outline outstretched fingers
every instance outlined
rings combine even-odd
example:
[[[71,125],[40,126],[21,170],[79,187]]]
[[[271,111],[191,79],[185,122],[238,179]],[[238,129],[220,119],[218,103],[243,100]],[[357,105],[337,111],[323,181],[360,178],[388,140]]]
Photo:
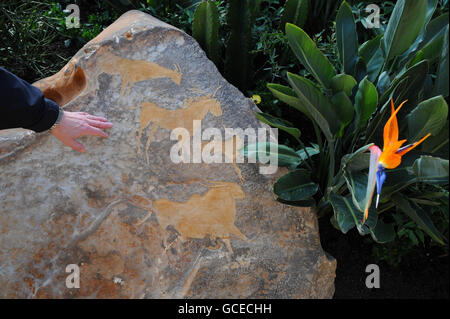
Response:
[[[112,127],[113,125],[113,124],[109,122],[107,122],[106,118],[105,121],[101,120],[99,120],[91,119],[88,117],[87,121],[89,125],[97,128],[104,129],[108,129]]]
[[[108,134],[103,131],[99,128],[89,125],[83,130],[83,131],[80,136],[84,136],[88,135],[101,137],[106,138],[108,137]]]
[[[85,114],[89,120],[99,121],[103,122],[107,122],[107,119],[103,117],[90,115],[89,114]]]

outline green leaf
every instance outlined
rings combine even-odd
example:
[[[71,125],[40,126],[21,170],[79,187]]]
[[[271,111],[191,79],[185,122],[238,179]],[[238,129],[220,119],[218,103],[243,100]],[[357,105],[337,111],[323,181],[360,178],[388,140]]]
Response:
[[[348,172],[361,171],[369,168],[370,160],[370,153],[366,152],[365,152],[354,158],[346,165],[346,169]],[[344,157],[347,156],[346,154]]]
[[[419,35],[425,23],[427,14],[428,4],[428,0],[416,0],[412,1],[408,0],[398,0],[392,13],[383,38],[385,56],[387,61],[389,61],[394,57],[400,55],[409,49]]]
[[[333,207],[334,211],[334,218],[340,230],[345,234],[351,229],[355,226],[355,221],[352,215],[347,207],[346,208],[345,198],[339,196],[331,192],[330,197],[330,201]]]
[[[279,179],[277,181],[274,186],[274,193],[281,199],[287,201],[300,201],[308,199],[316,193],[318,189],[318,185],[312,182],[310,178],[310,172],[304,169],[299,169],[285,175]]]
[[[378,75],[384,63],[384,58],[382,49],[381,48],[376,51],[376,52],[372,59],[367,63],[367,71],[368,79],[371,81],[376,81]]]
[[[288,133],[293,136],[296,140],[300,142],[300,137],[301,133],[300,130],[292,126],[293,125],[289,122],[280,118],[278,118],[266,113],[255,113],[256,117],[262,122],[267,124],[271,126],[282,130]]]
[[[414,55],[417,50],[424,45],[426,45],[427,44],[423,42],[427,26],[431,19],[433,15],[437,5],[438,0],[426,0],[428,1],[428,5],[425,20],[423,27],[420,31],[419,34],[414,42],[405,53],[404,53],[399,57],[398,58],[399,65],[403,65],[406,61],[410,59],[412,55]]]
[[[338,74],[330,80],[330,88],[332,89],[333,93],[333,94],[337,94],[339,92],[344,91],[349,97],[350,95],[351,97],[353,88],[357,85],[357,83],[353,76],[345,74]]]
[[[390,87],[391,83],[390,78],[388,72],[385,71],[381,73],[378,79],[377,88],[379,93],[382,94]]]
[[[400,194],[395,194],[392,198],[397,207],[407,215],[422,229],[431,237],[437,242],[443,245],[445,244],[442,238],[442,236],[436,228],[430,218],[423,209],[419,206],[412,202],[409,202],[405,196]]]
[[[434,136],[430,136],[425,142],[421,144],[421,149],[423,152],[432,153],[438,152],[440,150],[449,143],[449,121],[447,120],[445,125],[442,129],[438,134]],[[447,155],[448,153],[448,145],[447,147]],[[448,154],[446,158],[448,159]]]
[[[362,147],[353,153],[344,155],[342,158],[341,163],[341,168],[343,169],[354,170],[349,168],[359,161],[364,161],[365,155],[369,149],[369,148],[375,144],[371,143]],[[367,167],[369,166],[369,162],[367,160]],[[360,164],[355,164],[358,165]]]
[[[314,198],[298,201],[286,201],[282,199],[278,198],[276,200],[281,203],[286,204],[291,206],[302,207],[311,207],[315,205],[315,202]]]
[[[342,136],[344,130],[347,125],[351,123],[354,117],[354,113],[355,113],[353,105],[351,101],[344,91],[342,91],[332,96],[331,101],[333,104],[338,118],[341,123],[341,127],[336,136]]]
[[[328,89],[330,80],[336,75],[336,73],[331,63],[317,47],[311,38],[300,28],[292,24],[288,23],[286,25],[286,34],[291,48],[296,56],[303,65],[314,77],[320,84]]]
[[[291,23],[296,25],[302,28],[306,21],[308,16],[309,0],[287,0],[285,5],[283,14],[281,18],[281,25],[284,30],[286,23]]]
[[[366,174],[356,171],[349,171],[345,170],[344,177],[346,181],[347,185],[352,197],[353,203],[359,211],[363,212],[366,205],[366,194],[368,178]]]
[[[312,118],[311,117],[308,112],[308,111],[303,105],[300,100],[295,93],[295,91],[289,87],[278,84],[269,83],[267,86],[274,96],[278,98],[279,100],[300,111],[310,118]]]
[[[337,222],[342,221],[344,229],[350,229],[349,220],[350,215],[353,219],[353,223],[357,226],[358,232],[362,235],[366,235],[370,233],[370,229],[375,227],[378,219],[378,215],[372,204],[371,209],[370,207],[368,218],[364,224],[362,224],[363,217],[363,213],[358,210],[353,203],[351,196],[343,197],[334,193],[330,193],[329,200],[334,210]]]
[[[357,62],[358,56],[358,40],[355,21],[352,12],[351,8],[346,1],[343,1],[338,11],[336,19],[336,34],[338,50],[342,66],[343,66],[343,72],[347,74],[354,74],[355,66]]]
[[[440,94],[445,97],[449,97],[449,27],[447,27],[442,47],[442,51],[441,53],[436,82],[435,87],[436,94]]]
[[[368,75],[368,66],[367,66],[365,61],[361,58],[358,58],[358,61],[355,68],[355,72],[354,77],[358,84],[364,77]]]
[[[424,85],[429,68],[429,64],[428,61],[424,60],[412,66],[404,71],[399,73],[392,81],[390,88],[383,93],[380,99],[380,104],[383,105],[388,102],[391,95],[394,95],[394,99],[397,106],[399,102],[400,102],[406,99],[410,99],[420,91]],[[406,105],[402,110],[404,112],[407,106]],[[394,88],[402,88],[396,90]],[[401,82],[404,82],[401,86]],[[395,92],[395,94],[391,93]]]
[[[448,105],[442,96],[437,96],[424,101],[419,104],[407,117],[409,136],[409,140],[412,142],[419,140],[427,134],[436,135],[440,132],[445,125],[448,113]]]
[[[287,74],[289,82],[294,89],[299,99],[313,119],[321,129],[328,141],[334,140],[334,135],[339,131],[341,123],[337,119],[337,117],[330,102],[312,83],[312,82],[302,77],[288,72]]]
[[[295,152],[302,158],[302,160],[308,159],[307,158],[308,156],[311,157],[320,153],[320,149],[311,147],[306,147],[306,152],[304,148],[301,149]]]
[[[358,128],[364,127],[371,116],[376,109],[378,104],[378,93],[375,86],[369,81],[366,77],[360,82],[357,93],[355,98],[356,120],[356,124]]]
[[[368,62],[374,57],[376,53],[380,48],[380,43],[383,37],[383,34],[381,34],[376,37],[365,42],[360,46],[359,51],[359,55],[363,60]]]
[[[414,57],[407,65],[407,67],[409,67],[425,59],[429,61],[429,63],[435,63],[433,62],[439,58],[440,58],[441,53],[444,40],[444,35],[441,35],[441,36],[435,39],[429,43],[420,50],[418,51]]]
[[[426,45],[430,42],[434,40],[444,34],[449,23],[449,14],[448,12],[439,16],[434,19],[427,25],[423,40],[421,47],[425,46]]]
[[[417,176],[419,180],[430,183],[448,183],[449,173],[449,160],[445,160],[440,158],[429,156],[422,156],[416,160],[412,166],[412,170],[415,176]]]
[[[296,168],[304,159],[299,155],[292,149],[286,146],[280,144],[276,144],[269,142],[265,142],[263,143],[255,143],[249,144],[240,149],[240,153],[247,157],[256,161],[260,161],[260,159],[265,159],[271,156],[277,156],[278,160],[278,166],[286,166]],[[272,150],[276,150],[273,154]]]
[[[394,240],[396,235],[394,227],[394,223],[391,223],[387,224],[380,220],[379,219],[374,229],[371,229],[370,232],[372,237],[377,243],[381,243],[381,244],[393,241]]]

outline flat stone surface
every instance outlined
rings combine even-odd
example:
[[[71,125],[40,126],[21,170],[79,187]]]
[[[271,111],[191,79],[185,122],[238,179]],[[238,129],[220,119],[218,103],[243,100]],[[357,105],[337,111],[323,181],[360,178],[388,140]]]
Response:
[[[223,78],[193,38],[181,31],[141,12],[131,10],[81,49],[61,72],[34,84],[69,111],[83,111],[108,118],[114,125],[109,138],[80,137],[87,150],[84,154],[72,151],[48,133],[37,134],[23,130],[8,130],[0,133],[0,297],[27,298],[331,298],[334,292],[335,260],[326,256],[320,245],[317,219],[313,209],[289,207],[276,202],[271,188],[281,171],[274,175],[261,175],[257,164],[174,164],[169,157],[171,147],[177,142],[169,139],[171,130],[182,126],[192,131],[192,119],[201,120],[202,128],[257,128],[263,126],[255,117],[256,105]],[[66,267],[69,263],[79,265],[81,288],[66,288]]]

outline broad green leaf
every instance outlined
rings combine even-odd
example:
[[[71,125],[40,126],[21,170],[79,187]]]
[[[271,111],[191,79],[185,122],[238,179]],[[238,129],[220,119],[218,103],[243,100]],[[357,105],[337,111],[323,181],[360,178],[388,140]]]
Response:
[[[408,0],[398,0],[392,13],[383,38],[384,46],[383,44],[386,60],[389,61],[394,57],[400,55],[409,49],[419,35],[425,23],[427,15],[428,4],[428,0],[416,0],[412,1]]]
[[[342,91],[332,96],[331,101],[335,109],[335,113],[336,113],[338,118],[341,123],[341,127],[336,136],[342,136],[344,130],[347,125],[351,123],[354,117],[354,108],[352,102],[344,91]]]
[[[332,193],[330,195],[330,201],[333,207],[334,211],[333,217],[336,222],[338,229],[342,231],[345,235],[349,230],[355,227],[355,221],[352,215],[349,210],[345,205],[345,199],[339,196]]]
[[[431,237],[437,242],[444,245],[444,240],[443,242],[442,236],[436,228],[430,218],[424,210],[419,206],[412,202],[409,202],[405,196],[400,194],[395,194],[392,198],[397,207],[407,215],[422,229]]]
[[[377,89],[380,95],[381,93],[381,96],[384,92],[388,90],[391,84],[391,81],[388,72],[385,71],[380,74],[377,85]]]
[[[395,169],[386,171],[386,180],[383,186],[381,197],[382,202],[388,201],[391,196],[409,186],[419,182],[431,184],[441,184],[443,185],[448,184],[448,160],[445,160],[438,158],[426,156],[420,161],[413,156],[403,157],[401,166]]]
[[[432,135],[437,135],[445,125],[448,113],[448,105],[442,96],[437,96],[420,103],[407,117],[409,136],[409,141],[414,142],[420,139],[429,133]]]
[[[273,95],[283,102],[296,109],[300,111],[310,118],[311,118],[308,112],[308,111],[303,105],[295,93],[295,91],[289,87],[278,84],[277,84],[269,83],[271,84],[267,84],[268,89],[272,92]]]
[[[318,82],[326,88],[328,88],[330,80],[336,75],[336,73],[331,63],[317,47],[312,39],[300,28],[292,24],[288,23],[286,25],[286,33],[291,48],[296,56],[303,65],[314,77]]]
[[[286,204],[291,206],[302,207],[312,207],[315,205],[315,201],[314,198],[310,198],[305,200],[297,201],[288,201],[278,198],[276,200],[281,203]]]
[[[348,172],[361,171],[369,168],[370,160],[370,154],[369,152],[365,152],[354,158],[346,165],[346,169]]]
[[[448,26],[449,22],[449,14],[448,12],[439,16],[434,19],[427,25],[423,40],[421,47],[425,46],[426,45],[430,42],[444,34],[445,34],[446,27]]]
[[[348,224],[349,218],[349,214],[353,219],[353,223],[356,224],[358,231],[361,235],[366,235],[370,233],[370,229],[375,227],[378,219],[378,215],[372,204],[371,209],[370,207],[368,218],[364,224],[362,224],[363,217],[363,213],[358,210],[353,203],[351,196],[343,197],[334,193],[330,193],[329,200],[334,210],[334,213],[339,223],[340,219],[343,223],[345,220],[345,229],[349,229],[351,228]]]
[[[360,211],[363,212],[366,205],[366,196],[368,177],[367,175],[361,172],[355,171],[348,171],[346,170],[344,174],[347,186],[351,194],[354,206]]]
[[[357,93],[355,98],[356,120],[356,124],[358,128],[364,127],[371,116],[376,109],[378,102],[378,93],[375,86],[369,81],[366,77],[360,82]]]
[[[328,141],[334,140],[334,136],[339,130],[341,125],[333,109],[333,107],[327,98],[314,86],[312,82],[300,76],[288,72],[287,74],[289,82],[295,91],[302,104],[304,105],[310,115],[321,129]]]
[[[402,165],[395,169],[391,170],[386,170],[386,180],[383,185],[382,192],[380,199],[382,203],[388,200],[392,195],[408,186],[413,184],[419,182],[418,178],[411,172],[411,167],[402,163]]]
[[[384,62],[384,58],[382,49],[381,48],[376,51],[376,52],[372,59],[367,63],[367,75],[369,80],[375,82],[380,71],[383,66]]]
[[[445,97],[449,97],[449,27],[447,27],[442,47],[442,51],[441,53],[436,82],[435,87],[436,94],[440,94]]]
[[[337,75],[331,79],[330,84],[330,88],[332,89],[333,93],[333,94],[337,94],[339,92],[344,91],[349,97],[350,95],[351,97],[353,88],[357,85],[357,83],[353,76],[345,74],[339,74]]]
[[[401,65],[405,63],[403,62],[410,60],[412,55],[414,55],[416,51],[417,53],[418,48],[419,48],[426,44],[426,43],[423,42],[427,26],[431,19],[436,8],[438,0],[427,0],[428,2],[428,7],[427,9],[425,21],[423,27],[420,31],[419,34],[414,42],[405,53],[398,57],[398,61]]]
[[[276,144],[269,142],[262,143],[257,143],[249,144],[240,149],[240,153],[247,157],[256,161],[260,161],[260,159],[266,159],[270,156],[277,156],[278,160],[278,166],[297,167],[304,159],[300,156],[292,149],[286,146],[280,144]],[[275,153],[271,153],[272,150],[276,150]]]
[[[338,50],[342,66],[343,66],[342,72],[349,74],[354,74],[355,66],[357,62],[358,56],[358,40],[355,21],[352,12],[351,8],[346,1],[343,1],[338,11],[336,18],[336,35]]]
[[[396,235],[393,223],[389,223],[387,224],[380,220],[378,220],[377,224],[374,229],[370,230],[372,238],[378,243],[385,243],[390,242],[394,240]]]
[[[300,201],[308,199],[316,193],[318,189],[318,185],[312,182],[310,178],[310,172],[304,169],[299,169],[285,175],[279,179],[277,181],[274,186],[274,193],[281,199],[287,201]]]
[[[413,59],[409,62],[407,66],[409,67],[421,61],[426,59],[430,63],[432,63],[440,57],[444,40],[444,35],[441,35],[441,36],[437,38],[430,42],[420,50],[417,52]]]
[[[416,160],[412,166],[412,170],[415,176],[417,176],[419,180],[431,183],[448,183],[449,173],[449,160],[445,160],[440,158],[429,156],[422,156]]]
[[[368,74],[368,67],[366,63],[362,58],[358,58],[358,60],[355,69],[354,77],[358,84],[364,77],[366,77]]]
[[[390,96],[394,96],[395,101],[396,105],[404,100],[412,97],[412,95],[416,94],[421,90],[424,85],[426,78],[426,74],[428,73],[429,65],[428,61],[424,60],[412,66],[404,71],[400,73],[393,79],[389,89],[384,92],[380,99],[380,104],[383,105],[389,101]],[[404,111],[407,106],[406,106],[401,110]],[[404,82],[402,85],[398,85],[402,82]],[[393,95],[395,87],[396,89]]]
[[[301,133],[300,130],[292,126],[293,125],[289,122],[280,118],[278,118],[266,113],[255,113],[256,117],[261,121],[271,126],[282,130],[288,133],[294,137],[297,141],[300,141],[300,137]]]
[[[355,161],[360,161],[361,157],[365,157],[364,153],[365,154],[369,154],[370,157],[370,154],[366,152],[368,151],[370,147],[374,145],[375,144],[371,143],[362,147],[353,153],[344,155],[342,158],[341,163],[341,168],[343,169],[347,169],[352,165],[353,165]],[[369,162],[367,162],[367,167],[369,166]]]
[[[360,46],[359,51],[359,55],[363,60],[368,62],[374,57],[376,53],[380,48],[380,42],[383,38],[383,34],[381,34],[376,37],[365,42]]]
[[[447,150],[447,154],[448,154],[449,132],[449,121],[447,120],[445,125],[442,129],[438,134],[434,136],[430,136],[425,142],[421,144],[421,150],[424,152],[433,153],[437,152],[446,146]]]
[[[308,16],[309,0],[287,0],[285,5],[283,14],[281,18],[281,25],[284,30],[286,23],[291,23],[296,25],[302,28],[306,21]]]

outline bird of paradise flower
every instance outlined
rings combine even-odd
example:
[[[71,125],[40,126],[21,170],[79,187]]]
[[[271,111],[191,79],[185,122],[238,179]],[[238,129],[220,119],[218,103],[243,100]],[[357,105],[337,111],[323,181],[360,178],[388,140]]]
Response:
[[[374,145],[369,148],[371,153],[367,188],[366,195],[367,200],[364,212],[363,225],[368,217],[369,210],[376,185],[377,191],[376,207],[378,207],[382,186],[386,178],[386,169],[393,169],[399,166],[401,163],[402,156],[404,155],[416,147],[431,135],[430,133],[423,137],[423,138],[416,142],[402,147],[406,140],[398,140],[399,136],[399,132],[397,118],[397,114],[401,108],[407,101],[402,102],[399,107],[395,109],[393,100],[391,98],[391,115],[385,125],[383,133],[383,151],[378,146]]]

